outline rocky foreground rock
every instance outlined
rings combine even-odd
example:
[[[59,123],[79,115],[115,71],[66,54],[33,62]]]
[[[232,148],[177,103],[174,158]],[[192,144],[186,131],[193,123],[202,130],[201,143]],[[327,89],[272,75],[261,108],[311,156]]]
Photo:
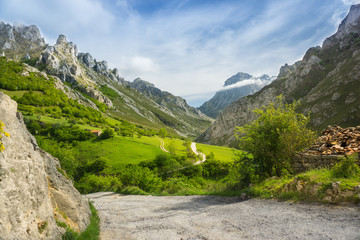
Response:
[[[72,182],[60,173],[60,165],[58,160],[46,152],[39,148],[34,137],[28,132],[24,124],[21,114],[17,112],[17,103],[8,96],[0,92],[0,119],[5,125],[5,130],[11,136],[2,138],[5,149],[0,155],[0,239],[60,239],[65,229],[57,226],[56,221],[64,222],[73,229],[77,231],[85,229],[89,223],[90,213],[88,203],[73,186]]]

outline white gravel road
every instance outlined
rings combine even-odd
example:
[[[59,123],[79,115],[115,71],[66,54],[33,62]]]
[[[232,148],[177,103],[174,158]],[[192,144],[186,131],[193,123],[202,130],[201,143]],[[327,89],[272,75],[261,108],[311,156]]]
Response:
[[[236,197],[198,196],[144,196],[124,195],[107,192],[88,194],[87,196],[97,207],[101,221],[101,239],[146,239],[150,240],[203,239],[215,240],[238,239],[328,239],[360,240],[360,208],[354,207],[321,206],[313,205],[295,204],[266,200],[252,199],[243,201]]]

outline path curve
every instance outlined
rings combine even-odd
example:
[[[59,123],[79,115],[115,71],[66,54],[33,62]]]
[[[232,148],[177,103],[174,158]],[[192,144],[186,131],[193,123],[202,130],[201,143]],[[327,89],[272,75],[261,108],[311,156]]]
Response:
[[[198,161],[194,163],[194,165],[198,165],[206,161],[206,155],[204,153],[200,152],[197,151],[196,142],[192,142],[191,144],[191,148],[194,153],[198,156],[199,155],[201,156],[201,160]]]
[[[159,138],[160,142],[160,149],[165,152],[170,153],[168,152],[170,151],[166,150],[164,141],[162,140],[164,139]]]
[[[324,206],[300,204],[294,204],[270,200],[252,199],[243,201],[238,197],[198,196],[154,196],[124,195],[108,192],[100,192],[87,195],[97,209],[100,217],[101,239],[120,239],[129,240],[138,239],[157,240],[180,239],[204,239],[211,240],[254,239],[258,240],[279,239],[347,239],[351,240],[360,239],[360,219],[359,208],[352,208],[333,206]]]

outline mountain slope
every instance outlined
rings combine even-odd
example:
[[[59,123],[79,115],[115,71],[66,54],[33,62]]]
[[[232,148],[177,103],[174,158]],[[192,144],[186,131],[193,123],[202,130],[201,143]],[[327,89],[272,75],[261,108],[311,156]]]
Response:
[[[253,95],[242,98],[232,104],[221,113],[211,127],[206,130],[198,139],[198,141],[214,144],[229,145],[235,145],[234,130],[235,126],[241,126],[248,123],[254,119],[253,109],[268,104],[269,101],[273,101],[277,95],[283,94],[287,102],[291,102],[294,100],[301,100],[302,105],[299,111],[306,113],[311,111],[311,127],[315,129],[320,130],[331,124],[338,124],[344,126],[354,126],[360,124],[360,8],[360,4],[351,7],[350,12],[340,25],[337,32],[332,36],[326,39],[321,47],[310,48],[306,53],[302,60],[290,66],[286,65],[280,69],[280,73],[277,79],[267,86]]]
[[[211,117],[216,118],[220,112],[233,102],[237,100],[242,97],[252,94],[258,91],[263,87],[271,82],[275,78],[269,76],[265,74],[258,78],[246,73],[240,72],[226,80],[224,84],[224,89],[216,92],[215,96],[206,102],[201,106],[199,108],[202,112]]]
[[[188,106],[183,98],[176,97],[169,93],[163,94],[161,101],[159,103],[159,97],[154,95],[147,95],[137,89],[130,83],[119,76],[119,70],[109,68],[106,61],[97,61],[88,53],[78,53],[77,46],[73,43],[67,41],[65,35],[59,35],[55,46],[50,46],[45,44],[36,26],[27,27],[23,26],[19,29],[8,24],[0,23],[0,30],[10,34],[4,34],[0,40],[0,51],[4,51],[7,58],[17,60],[23,58],[24,53],[32,52],[31,59],[24,61],[54,77],[57,88],[61,90],[71,98],[78,101],[80,103],[98,110],[111,117],[122,119],[146,126],[155,129],[166,128],[171,132],[183,136],[196,136],[206,129],[211,124],[211,119],[195,109]],[[19,36],[16,39],[13,35]],[[36,48],[32,46],[40,46]]]

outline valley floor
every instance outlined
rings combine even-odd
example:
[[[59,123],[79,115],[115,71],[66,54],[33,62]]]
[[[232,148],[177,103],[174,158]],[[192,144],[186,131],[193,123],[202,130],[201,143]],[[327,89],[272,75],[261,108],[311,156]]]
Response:
[[[275,239],[360,239],[360,209],[355,207],[351,208],[346,207],[294,204],[269,200],[253,199],[243,201],[238,197],[200,196],[158,196],[124,195],[108,192],[101,192],[87,195],[90,200],[94,202],[101,220],[101,239],[152,239],[156,240],[169,239]]]

